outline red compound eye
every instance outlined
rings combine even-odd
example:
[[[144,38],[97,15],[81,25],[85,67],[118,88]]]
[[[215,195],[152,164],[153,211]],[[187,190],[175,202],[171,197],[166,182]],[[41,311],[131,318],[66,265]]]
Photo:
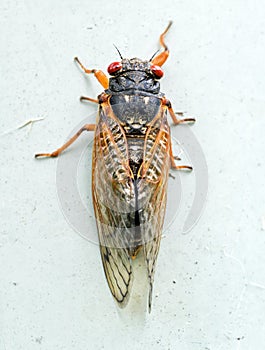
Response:
[[[162,78],[163,74],[164,74],[161,68],[159,67],[161,66],[155,65],[151,65],[150,69],[157,79],[158,79]]]
[[[112,75],[114,74],[122,68],[122,66],[121,62],[115,62],[111,63],[108,67],[108,69],[107,69],[109,74]]]

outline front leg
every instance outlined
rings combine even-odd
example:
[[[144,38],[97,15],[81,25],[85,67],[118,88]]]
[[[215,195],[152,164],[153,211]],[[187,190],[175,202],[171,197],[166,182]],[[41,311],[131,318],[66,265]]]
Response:
[[[99,82],[103,87],[105,89],[107,89],[109,85],[109,80],[108,78],[103,71],[95,69],[89,69],[85,68],[83,64],[82,64],[78,58],[79,57],[75,57],[74,59],[79,65],[83,71],[87,74],[94,74],[94,75]]]

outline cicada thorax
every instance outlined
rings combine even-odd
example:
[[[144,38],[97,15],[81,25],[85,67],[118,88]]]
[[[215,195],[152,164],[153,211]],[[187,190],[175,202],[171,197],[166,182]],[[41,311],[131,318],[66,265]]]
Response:
[[[141,163],[144,139],[150,122],[154,119],[158,112],[161,105],[160,83],[156,77],[152,72],[150,61],[143,61],[134,57],[133,59],[123,59],[120,65],[116,64],[110,65],[111,71],[114,76],[110,78],[108,91],[106,91],[110,96],[109,102],[115,115],[123,127],[127,139],[130,163],[135,177]]]
[[[110,101],[115,116],[117,117],[123,128],[126,138],[128,150],[128,156],[131,169],[135,178],[136,177],[143,160],[143,155],[146,133],[151,122],[157,114],[159,110],[161,102],[157,97],[146,95],[137,91],[133,91],[130,93],[128,92],[111,96]]]

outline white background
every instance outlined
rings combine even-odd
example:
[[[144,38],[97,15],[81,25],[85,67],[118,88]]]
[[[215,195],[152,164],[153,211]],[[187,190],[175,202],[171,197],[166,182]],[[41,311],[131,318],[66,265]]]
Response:
[[[1,66],[1,110],[1,179],[0,288],[0,350],[71,349],[145,349],[215,350],[228,349],[265,349],[265,253],[264,154],[265,100],[264,2],[256,0],[209,1],[89,1],[38,1],[1,1]],[[95,98],[103,89],[93,77],[84,78],[72,60],[77,54],[87,67],[106,69],[109,63],[118,59],[113,44],[117,45],[124,56],[149,58],[158,47],[158,37],[171,18],[174,23],[166,39],[172,53],[166,65],[162,88],[177,110],[183,110],[197,117],[197,122],[192,128],[205,154],[209,172],[209,190],[205,210],[199,222],[189,234],[183,236],[177,229],[184,218],[180,214],[168,230],[168,235],[162,242],[155,279],[153,312],[140,322],[138,313],[128,309],[118,312],[106,284],[101,264],[98,246],[80,237],[64,218],[59,205],[56,190],[56,160],[35,161],[33,156],[35,152],[51,151],[61,145],[74,127],[86,117],[92,123],[96,115],[96,106],[79,103],[78,98],[82,93]],[[15,129],[29,118],[46,118],[34,124],[32,128]],[[193,184],[194,175],[182,174],[183,191]],[[85,135],[75,147],[84,147],[87,139]]]

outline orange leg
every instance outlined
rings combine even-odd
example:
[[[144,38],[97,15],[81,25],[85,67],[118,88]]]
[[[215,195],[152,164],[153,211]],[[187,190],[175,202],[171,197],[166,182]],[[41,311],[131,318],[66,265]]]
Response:
[[[84,67],[82,63],[81,63],[77,57],[74,58],[74,59],[79,65],[83,71],[87,74],[94,74],[94,75],[102,86],[103,86],[104,89],[107,89],[109,85],[109,81],[108,78],[103,71],[95,69],[88,69]]]
[[[169,109],[168,107],[168,110],[173,121],[173,122],[175,125],[188,122],[191,123],[193,123],[197,120],[194,118],[190,118],[178,119],[176,116],[176,115],[173,110],[171,106]]]
[[[169,50],[164,41],[164,38],[166,34],[170,28],[173,22],[171,21],[170,21],[167,27],[164,32],[160,35],[160,44],[164,49],[164,51],[158,55],[154,57],[153,61],[152,59],[152,64],[156,65],[161,66],[164,64],[167,59],[169,55]]]
[[[180,112],[176,113],[175,113],[173,109],[170,101],[166,99],[163,99],[162,101],[162,105],[166,106],[173,121],[173,122],[175,125],[187,122],[193,123],[197,120],[194,118],[190,118],[178,119],[175,114],[182,115],[184,114]]]
[[[85,101],[83,100],[88,101],[98,104],[100,102],[96,99],[90,98],[91,97],[81,96],[80,99],[80,101]]]
[[[176,170],[186,170],[184,169],[188,170],[192,170],[193,168],[191,166],[181,165],[180,166],[176,165],[175,160],[180,160],[182,159],[177,156],[174,156],[173,153],[172,148],[172,144],[170,140],[170,152],[171,168],[172,168]]]
[[[176,170],[190,170],[190,171],[194,169],[190,166],[182,165],[177,166],[174,161],[174,164],[172,164],[172,159],[171,161],[171,167]]]
[[[56,157],[67,148],[80,136],[83,131],[94,131],[96,126],[94,125],[96,124],[86,124],[69,140],[61,147],[59,148],[55,151],[51,153],[43,153],[35,154],[35,158],[44,157]]]
[[[167,106],[168,109],[171,117],[172,118],[175,125],[185,122],[195,122],[195,120],[194,118],[190,118],[178,119],[172,108],[171,104],[169,100],[164,99],[162,102],[163,105]],[[181,165],[180,166],[176,165],[175,160],[180,160],[182,159],[177,156],[174,156],[173,153],[172,148],[172,144],[170,140],[170,154],[171,166],[173,169],[180,170],[185,169],[190,170],[194,169],[191,166]],[[182,116],[183,114],[182,112],[178,112],[177,114]]]

